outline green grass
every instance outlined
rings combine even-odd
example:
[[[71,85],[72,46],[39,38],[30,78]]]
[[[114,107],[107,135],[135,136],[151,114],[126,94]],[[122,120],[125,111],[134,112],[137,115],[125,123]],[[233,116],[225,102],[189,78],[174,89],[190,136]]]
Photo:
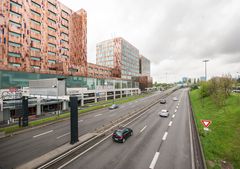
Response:
[[[37,126],[40,125],[63,119],[68,118],[70,117],[70,113],[68,112],[61,114],[58,116],[59,115],[43,118],[38,120],[32,121],[29,122],[29,127]],[[91,103],[95,105],[94,106],[88,107],[82,110],[79,110],[79,114],[80,114],[100,109],[111,106],[113,102],[114,101],[110,100],[108,101],[103,101],[96,103]],[[150,94],[142,94],[140,95],[135,95],[133,96],[116,99],[115,102],[117,104],[122,104],[128,102],[144,97],[148,96]],[[0,128],[0,132],[4,132],[7,134],[8,134],[25,129],[26,128],[20,127],[17,126],[19,125],[14,125],[8,127]]]
[[[209,169],[221,169],[221,160],[225,160],[233,165],[235,169],[240,168],[240,104],[239,100],[240,96],[235,94],[230,96],[226,101],[226,107],[219,108],[213,103],[211,98],[204,98],[204,108],[202,105],[202,101],[200,97],[199,90],[195,90],[190,93],[191,100],[196,121],[204,153],[207,163]],[[204,119],[213,120],[209,128],[212,131],[208,132],[204,131],[202,125],[200,121],[200,120]]]

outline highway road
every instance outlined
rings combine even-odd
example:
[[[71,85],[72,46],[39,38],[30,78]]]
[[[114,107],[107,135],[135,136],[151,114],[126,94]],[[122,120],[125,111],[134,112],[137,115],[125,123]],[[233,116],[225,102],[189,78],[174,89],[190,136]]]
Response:
[[[133,129],[134,133],[125,143],[116,143],[112,141],[111,137],[108,138],[100,144],[88,151],[78,158],[67,165],[61,167],[68,169],[122,169],[148,169],[146,168],[155,169],[194,169],[192,140],[190,122],[189,116],[190,114],[189,101],[187,93],[187,89],[181,89],[167,97],[167,104],[158,104],[154,106],[147,111],[137,120],[126,126]],[[159,110],[167,108],[170,112],[170,116],[167,118],[163,118],[158,115]],[[174,101],[171,99],[175,96],[179,97],[179,101]]]
[[[61,122],[28,131],[21,134],[15,135],[11,137],[4,138],[0,140],[0,167],[6,169],[15,167],[25,163],[50,151],[70,141],[70,124],[69,119]],[[79,124],[79,136],[83,135],[90,132],[94,132],[94,130],[104,124],[108,124],[112,120],[117,119],[127,113],[146,106],[164,94],[164,92],[157,92],[152,95],[138,100],[121,105],[119,109],[113,110],[103,109],[94,111],[90,113],[80,116],[78,120]]]

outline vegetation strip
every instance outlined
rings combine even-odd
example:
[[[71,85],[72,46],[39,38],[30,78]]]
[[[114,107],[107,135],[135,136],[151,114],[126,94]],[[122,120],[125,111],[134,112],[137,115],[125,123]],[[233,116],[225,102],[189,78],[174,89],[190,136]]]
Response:
[[[239,115],[240,109],[239,102],[240,94],[230,94],[228,90],[222,91],[218,91],[222,89],[219,86],[217,93],[211,94],[208,93],[208,89],[212,87],[210,83],[214,83],[210,80],[209,84],[204,84],[205,89],[200,89],[191,91],[190,95],[192,106],[194,112],[194,116],[200,136],[201,143],[203,147],[203,151],[205,155],[207,166],[210,169],[233,168],[240,168],[240,140],[239,142],[240,134],[240,113]],[[211,126],[209,127],[210,131],[204,131],[203,126],[200,121],[203,119],[213,120]],[[216,86],[219,84],[215,84]]]

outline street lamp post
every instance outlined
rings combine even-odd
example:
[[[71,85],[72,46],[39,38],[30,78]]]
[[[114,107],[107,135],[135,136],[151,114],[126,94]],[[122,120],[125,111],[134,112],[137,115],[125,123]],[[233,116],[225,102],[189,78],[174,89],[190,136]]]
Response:
[[[207,62],[208,62],[210,61],[206,59],[202,61],[205,62],[205,81],[207,81]]]
[[[205,63],[205,81],[207,81],[207,62],[208,62],[210,61],[206,59],[202,61]],[[203,92],[202,95],[202,105],[204,109],[204,89],[201,91]],[[203,86],[201,87],[204,87],[204,83]]]

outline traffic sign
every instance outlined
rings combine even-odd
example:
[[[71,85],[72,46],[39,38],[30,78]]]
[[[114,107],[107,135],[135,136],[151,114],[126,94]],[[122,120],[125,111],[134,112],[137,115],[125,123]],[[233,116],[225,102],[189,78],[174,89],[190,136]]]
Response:
[[[207,127],[207,129],[212,122],[211,120],[201,120],[201,123],[205,126],[203,127]]]

